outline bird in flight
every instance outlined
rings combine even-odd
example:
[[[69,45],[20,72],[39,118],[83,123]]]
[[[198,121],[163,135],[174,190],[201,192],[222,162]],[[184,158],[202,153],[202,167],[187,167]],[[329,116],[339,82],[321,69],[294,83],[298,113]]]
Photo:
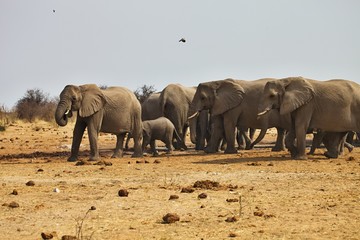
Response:
[[[54,14],[56,11],[55,9],[52,10]]]
[[[182,38],[178,41],[184,43],[186,42],[186,39],[184,38]]]

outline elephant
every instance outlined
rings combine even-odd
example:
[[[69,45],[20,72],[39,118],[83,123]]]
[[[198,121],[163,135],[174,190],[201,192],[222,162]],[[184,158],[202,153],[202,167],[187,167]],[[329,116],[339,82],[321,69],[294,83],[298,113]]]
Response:
[[[168,154],[172,153],[172,145],[173,135],[180,144],[182,140],[177,132],[172,122],[168,119],[164,117],[160,117],[153,120],[149,120],[143,121],[143,141],[142,148],[144,152],[146,147],[150,143],[153,156],[159,156],[156,146],[155,140],[160,140],[166,144]]]
[[[168,84],[162,91],[160,95],[160,106],[162,110],[163,116],[167,118],[174,124],[175,128],[182,140],[183,146],[175,146],[176,149],[184,148],[186,140],[186,132],[189,127],[190,129],[190,138],[192,143],[196,144],[196,133],[198,117],[197,116],[189,120],[188,119],[188,115],[190,104],[193,98],[196,91],[196,87],[186,87],[180,84]]]
[[[99,132],[112,133],[117,136],[116,148],[112,157],[121,157],[123,153],[123,143],[126,133],[131,133],[134,137],[134,152],[132,157],[142,157],[142,151],[141,146],[142,132],[141,109],[140,104],[133,92],[126,88],[122,87],[110,87],[103,90],[94,84],[86,84],[78,86],[72,85],[67,85],[60,94],[60,99],[55,112],[55,117],[56,123],[60,126],[65,126],[68,122],[68,118],[72,116],[72,111],[77,111],[77,117],[73,133],[73,138],[71,150],[71,154],[67,161],[76,161],[78,154],[80,145],[85,129],[87,128],[90,145],[90,160],[96,160],[100,159],[97,140]]]
[[[201,83],[198,86],[190,108],[189,115],[192,117],[202,110],[208,109],[212,116],[212,125],[211,144],[206,150],[207,153],[216,152],[221,138],[225,136],[227,146],[224,153],[236,153],[235,142],[235,131],[236,127],[240,130],[244,131],[249,128],[260,129],[265,132],[269,127],[286,128],[290,128],[290,115],[286,116],[280,116],[279,111],[273,110],[266,118],[257,118],[258,103],[265,84],[274,79],[262,79],[251,81],[228,79],[224,80],[220,80]],[[279,131],[277,143],[283,144],[284,134]],[[283,150],[286,146],[280,146]]]
[[[160,117],[163,116],[162,111],[160,107],[160,96],[161,92],[155,92],[157,93],[153,93],[142,103],[141,104],[141,115],[142,121],[148,120],[152,120]],[[128,145],[131,138],[132,138],[131,134],[128,134],[125,144],[125,149],[129,149]]]
[[[153,93],[141,104],[142,112],[142,121],[151,120],[156,119],[162,116],[163,116],[162,110],[160,107],[160,96],[161,92],[155,92],[157,93]]]
[[[314,134],[314,135],[310,151],[307,155],[313,155],[317,147],[318,148],[322,142],[327,150],[324,154],[326,157],[331,158],[336,158],[344,152],[344,147],[346,147],[349,151],[350,152],[352,151],[354,147],[350,144],[346,142],[347,134],[349,133],[345,132],[323,132],[319,131],[315,133]]]
[[[289,77],[273,81],[269,81],[265,86],[262,95],[262,100],[259,106],[259,117],[264,116],[275,109],[279,111],[281,115],[291,114],[292,121],[290,131],[286,140],[288,146],[292,157],[296,159],[307,159],[305,152],[305,140],[308,129],[313,129],[326,132],[341,132],[358,131],[360,127],[360,85],[352,81],[337,79],[325,81],[320,81],[308,79],[301,77]],[[294,144],[296,137],[296,147]]]

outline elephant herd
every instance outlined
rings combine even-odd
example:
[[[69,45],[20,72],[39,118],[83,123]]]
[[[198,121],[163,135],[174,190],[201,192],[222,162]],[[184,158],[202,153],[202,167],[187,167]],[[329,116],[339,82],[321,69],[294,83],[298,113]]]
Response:
[[[186,87],[179,84],[169,84],[161,92],[150,95],[142,104],[138,101],[133,92],[123,87],[112,87],[101,89],[93,84],[88,84],[79,86],[69,85],[64,88],[60,95],[60,99],[55,114],[55,119],[58,125],[65,126],[75,110],[78,113],[73,133],[73,139],[69,161],[76,161],[83,134],[87,127],[90,145],[90,160],[99,160],[99,155],[97,139],[99,132],[113,133],[117,136],[116,146],[113,157],[122,157],[124,139],[127,133],[134,139],[134,150],[133,157],[141,157],[147,145],[151,144],[151,153],[157,154],[155,140],[160,140],[165,143],[169,154],[174,148],[186,150],[186,131],[190,128],[190,138],[196,149],[211,153],[218,151],[221,143],[225,143],[225,153],[236,153],[235,139],[240,147],[242,138],[246,144],[246,148],[250,149],[264,138],[267,129],[275,127],[277,131],[277,139],[272,151],[278,151],[288,149],[293,159],[306,159],[306,133],[315,133],[311,153],[323,142],[327,150],[324,155],[330,158],[337,158],[343,151],[344,144],[351,152],[352,146],[345,141],[348,132],[358,132],[360,128],[360,85],[351,81],[338,79],[325,81],[320,81],[299,77],[291,77],[280,79],[267,78],[251,81],[228,79],[201,83],[196,87]],[[257,139],[253,141],[247,134],[249,129],[261,129]]]

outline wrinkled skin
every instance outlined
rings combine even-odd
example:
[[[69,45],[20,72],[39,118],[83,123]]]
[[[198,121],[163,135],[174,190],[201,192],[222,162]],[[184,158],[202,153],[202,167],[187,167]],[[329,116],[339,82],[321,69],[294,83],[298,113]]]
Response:
[[[172,140],[174,135],[178,142],[182,141],[180,137],[176,131],[174,126],[170,120],[164,117],[161,117],[156,119],[143,121],[143,142],[142,147],[144,152],[147,145],[150,144],[151,148],[151,152],[153,153],[153,157],[159,155],[156,146],[155,140],[159,140],[165,143],[167,148],[167,152],[168,154],[172,153]]]
[[[345,80],[339,80],[319,81],[307,79],[300,77],[291,77],[273,81],[269,81],[264,88],[262,101],[259,107],[259,111],[260,115],[265,115],[272,109],[277,109],[281,115],[290,114],[293,120],[291,128],[286,141],[293,158],[298,159],[306,159],[305,146],[306,133],[308,129],[316,129],[325,132],[340,132],[358,131],[360,127],[360,85],[354,82]],[[296,146],[294,144],[296,137]]]
[[[151,120],[158,118],[162,116],[162,110],[160,107],[160,92],[156,92],[158,93],[153,93],[142,103],[141,104],[141,109],[142,115],[141,113],[142,121]],[[129,149],[128,145],[129,141],[132,137],[131,134],[128,134],[127,139],[126,137],[125,149]]]
[[[249,128],[260,129],[265,132],[268,128],[273,127],[286,128],[290,121],[289,117],[280,117],[278,111],[273,111],[265,117],[261,118],[257,117],[259,100],[266,82],[273,79],[264,79],[253,81],[246,81],[240,80],[227,79],[223,80],[208,82],[199,84],[193,100],[191,106],[189,115],[192,115],[198,111],[205,110],[210,110],[212,117],[212,129],[210,143],[205,152],[216,152],[220,141],[223,136],[226,138],[227,146],[225,153],[236,153],[235,140],[236,127],[241,130]],[[284,135],[279,138],[283,139]]]
[[[68,118],[72,116],[72,111],[77,111],[77,117],[75,127],[73,133],[73,140],[71,150],[71,155],[67,161],[76,161],[78,154],[80,145],[85,129],[87,129],[90,143],[90,160],[99,160],[99,156],[98,145],[97,141],[99,132],[112,133],[117,136],[116,148],[112,157],[121,157],[123,153],[123,141],[127,132],[131,133],[134,137],[134,152],[133,157],[142,157],[141,143],[142,135],[141,108],[140,104],[133,93],[128,89],[121,87],[112,87],[102,90],[94,84],[80,85],[82,86],[67,85],[61,93],[59,102],[55,114],[55,119],[58,125],[64,126],[68,123]]]
[[[196,145],[197,137],[197,131],[198,116],[188,119],[189,115],[188,116],[190,104],[194,96],[196,89],[195,87],[186,87],[179,84],[170,84],[162,90],[160,97],[160,106],[162,110],[163,116],[167,118],[172,122],[181,138],[183,143],[185,143],[185,138],[187,129],[190,128],[190,138],[192,143]],[[175,145],[176,149],[179,149],[185,146],[179,146]],[[202,128],[198,128],[199,132]],[[198,133],[199,136],[203,134]]]

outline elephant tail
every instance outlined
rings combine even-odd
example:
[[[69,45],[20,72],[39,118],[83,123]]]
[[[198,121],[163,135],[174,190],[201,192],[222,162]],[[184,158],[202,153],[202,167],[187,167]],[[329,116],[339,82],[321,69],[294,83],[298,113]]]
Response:
[[[187,145],[186,147],[185,143],[180,136],[175,128],[174,127],[174,131],[175,137],[176,139],[179,144],[178,145],[185,150],[187,150]]]
[[[256,144],[263,140],[264,137],[267,131],[267,128],[262,128],[259,135],[258,136],[250,145],[249,149],[253,149]]]

